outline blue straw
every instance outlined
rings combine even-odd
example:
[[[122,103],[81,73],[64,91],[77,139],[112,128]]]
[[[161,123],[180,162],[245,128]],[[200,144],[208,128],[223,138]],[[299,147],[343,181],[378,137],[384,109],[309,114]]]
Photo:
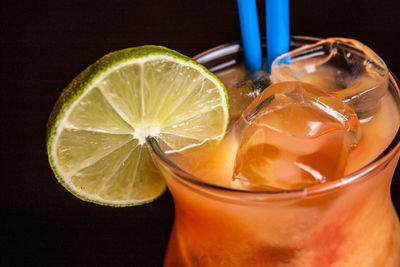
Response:
[[[239,13],[239,17],[242,39],[244,51],[245,59],[245,64],[247,71],[252,72],[258,71],[262,69],[262,59],[261,44],[259,30],[257,11],[256,2],[255,0],[237,0],[238,9]]]
[[[289,35],[289,0],[266,0],[266,34],[267,56],[267,71],[270,73],[272,63],[275,58],[289,51],[289,44],[290,40]]]

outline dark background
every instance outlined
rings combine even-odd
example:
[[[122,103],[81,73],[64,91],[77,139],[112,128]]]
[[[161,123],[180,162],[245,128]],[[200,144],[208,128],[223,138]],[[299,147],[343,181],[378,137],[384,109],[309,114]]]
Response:
[[[1,7],[1,201],[1,242],[3,246],[1,265],[100,266],[114,265],[161,266],[173,218],[173,201],[168,192],[152,204],[129,208],[110,208],[84,202],[71,195],[56,181],[48,164],[45,147],[45,125],[49,114],[62,89],[81,71],[100,57],[111,51],[144,44],[157,44],[166,46],[190,56],[220,44],[240,39],[236,1],[186,1],[126,0],[104,1],[18,1],[2,0]],[[368,45],[382,57],[394,73],[400,76],[400,57],[399,50],[400,26],[396,1],[371,0],[367,1],[321,1],[291,0],[291,34],[325,37],[338,36],[355,38]],[[397,172],[392,187],[393,198],[398,212],[400,209],[400,180]],[[262,34],[264,35],[264,1],[258,1]]]

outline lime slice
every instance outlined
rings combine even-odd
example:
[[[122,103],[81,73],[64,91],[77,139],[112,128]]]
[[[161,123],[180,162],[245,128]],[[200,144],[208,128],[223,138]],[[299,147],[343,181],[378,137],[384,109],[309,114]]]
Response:
[[[84,200],[100,204],[114,206],[126,206],[137,205],[149,202],[161,195],[165,189],[165,183],[153,162],[145,137],[154,137],[171,150],[181,150],[211,139],[219,139],[225,134],[229,121],[229,112],[226,89],[216,77],[201,65],[175,51],[159,46],[143,46],[118,51],[108,54],[90,66],[78,76],[64,89],[51,114],[47,126],[47,149],[50,164],[58,180],[74,195]]]

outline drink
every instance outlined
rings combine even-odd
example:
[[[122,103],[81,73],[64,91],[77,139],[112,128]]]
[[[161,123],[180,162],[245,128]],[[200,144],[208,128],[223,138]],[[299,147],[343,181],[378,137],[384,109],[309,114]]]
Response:
[[[347,163],[341,176],[325,183],[316,183],[309,187],[277,191],[263,186],[254,188],[252,184],[232,181],[233,163],[239,145],[235,135],[231,134],[218,146],[211,145],[201,150],[190,151],[191,155],[168,155],[169,160],[161,153],[155,153],[156,160],[166,180],[174,199],[176,214],[175,222],[165,260],[165,266],[380,266],[398,266],[400,262],[400,224],[390,199],[390,182],[399,157],[399,88],[392,76],[389,81],[390,94],[383,96],[381,105],[374,117],[359,126],[362,135],[356,147],[348,154]],[[238,45],[230,45],[225,49],[217,49],[205,54],[215,58],[210,62],[202,62],[204,54],[199,57],[200,62],[215,71],[226,85],[238,76],[246,75],[241,66],[236,60],[240,57],[238,51],[222,54],[228,50],[238,49]],[[240,109],[231,111],[234,120],[251,100],[251,95],[243,105],[230,103]],[[294,46],[316,40],[307,38],[294,38]],[[233,62],[228,71],[217,68],[222,62]],[[173,161],[179,168],[169,161]]]

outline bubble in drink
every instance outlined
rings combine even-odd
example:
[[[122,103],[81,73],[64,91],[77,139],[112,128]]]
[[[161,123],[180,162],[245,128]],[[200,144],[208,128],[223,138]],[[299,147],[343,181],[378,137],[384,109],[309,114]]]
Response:
[[[360,120],[366,120],[370,118],[375,114],[380,102],[379,101],[386,92],[388,84],[388,70],[385,64],[381,58],[369,48],[358,41],[352,39],[338,38],[329,38],[313,44],[301,47],[279,57],[273,63],[271,69],[271,78],[272,82],[292,81],[300,81],[310,83],[325,91],[336,94],[346,103],[352,107],[357,114]]]
[[[270,190],[287,190],[303,188],[311,185],[336,179],[343,176],[348,155],[351,150],[357,143],[357,131],[359,123],[357,116],[351,108],[340,99],[325,92],[309,84],[298,82],[282,82],[270,86],[257,97],[244,112],[232,129],[239,140],[240,145],[236,158],[233,177],[234,182],[246,187]]]

